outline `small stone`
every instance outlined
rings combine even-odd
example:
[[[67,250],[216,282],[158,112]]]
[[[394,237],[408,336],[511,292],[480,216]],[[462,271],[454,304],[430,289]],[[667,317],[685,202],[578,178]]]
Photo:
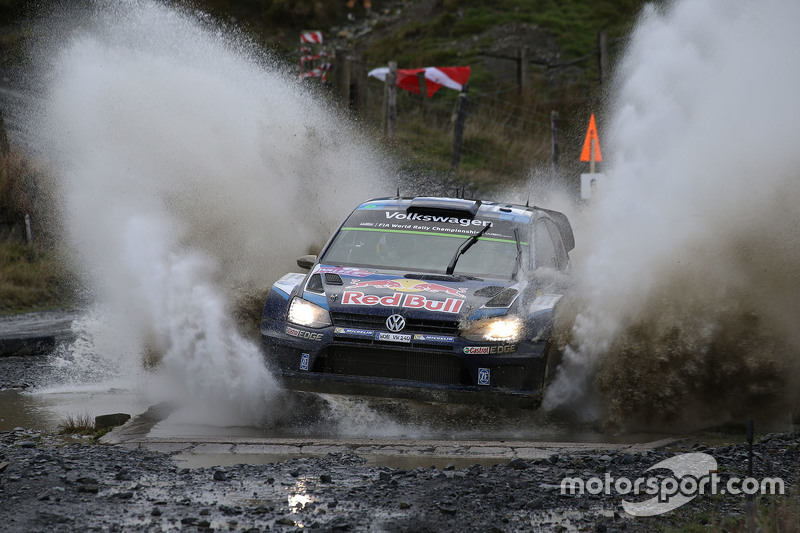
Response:
[[[76,479],[77,482],[81,484],[92,485],[98,485],[99,483],[98,479],[93,477],[84,476]]]
[[[151,511],[151,516],[160,516],[162,515],[162,511],[157,507],[154,507]]]
[[[381,471],[380,473],[379,471],[379,480],[382,481],[390,481],[392,476],[389,472],[385,472]]]
[[[36,447],[36,443],[32,441],[27,440],[25,441],[21,441],[17,443],[17,447],[18,446],[22,448],[34,448]]]
[[[442,513],[450,515],[454,515],[457,513],[457,509],[450,505],[446,505],[442,504],[438,506],[438,508]]]
[[[274,522],[277,524],[293,526],[295,525],[295,522],[290,518],[286,516],[285,516],[278,519]]]
[[[320,477],[320,481],[323,483],[332,483],[332,476],[329,474],[321,474]]]
[[[193,525],[197,523],[197,518],[193,517],[185,517],[181,519],[181,523],[184,525]]]
[[[98,485],[89,484],[85,484],[77,487],[77,492],[86,493],[96,494],[100,491]]]
[[[201,509],[199,513],[200,516],[206,516],[210,515],[210,510],[208,509]]]
[[[412,505],[406,502],[402,501],[400,502],[399,503],[399,508],[402,509],[409,509],[411,506]]]
[[[300,473],[300,471],[298,470],[294,470],[290,472],[290,476],[295,477],[295,478],[299,477]]]
[[[446,471],[450,471],[455,470],[455,465],[452,463],[450,463],[446,465],[444,469]]]
[[[531,500],[526,504],[526,508],[534,510],[540,509],[543,507],[544,501],[543,499],[539,498],[535,498]]]
[[[517,459],[514,459],[508,463],[508,467],[516,470],[520,470],[527,469],[528,465],[526,461],[520,458],[515,458]]]
[[[213,480],[216,481],[226,481],[227,479],[226,473],[220,470],[215,470],[213,476]]]

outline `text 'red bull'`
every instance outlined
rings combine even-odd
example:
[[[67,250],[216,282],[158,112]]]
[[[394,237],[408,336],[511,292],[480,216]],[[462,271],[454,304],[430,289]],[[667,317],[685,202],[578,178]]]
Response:
[[[364,281],[356,279],[347,287],[348,289],[357,288],[368,288],[366,287],[388,289],[403,292],[419,292],[440,293],[461,298],[465,297],[466,288],[455,288],[440,284],[423,281],[406,279],[391,279],[369,280]]]
[[[463,305],[463,300],[448,297],[445,301],[428,299],[425,296],[416,294],[404,294],[398,293],[388,296],[381,297],[374,295],[367,295],[358,291],[344,291],[342,301],[342,305],[362,305],[373,306],[378,305],[386,307],[399,307],[413,309],[425,309],[430,311],[450,313],[458,313]]]

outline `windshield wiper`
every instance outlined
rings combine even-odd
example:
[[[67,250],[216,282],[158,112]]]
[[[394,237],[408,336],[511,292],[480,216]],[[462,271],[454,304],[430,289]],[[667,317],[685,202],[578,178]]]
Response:
[[[461,255],[467,252],[471,246],[475,244],[478,240],[492,225],[490,222],[489,224],[485,226],[477,233],[473,235],[462,244],[458,249],[449,264],[446,270],[446,275],[452,275],[454,271],[457,262]]]
[[[514,269],[512,273],[512,279],[515,280],[517,279],[517,275],[522,263],[522,250],[521,243],[519,237],[519,233],[518,228],[514,228],[514,235],[516,243],[517,251],[517,255]]]

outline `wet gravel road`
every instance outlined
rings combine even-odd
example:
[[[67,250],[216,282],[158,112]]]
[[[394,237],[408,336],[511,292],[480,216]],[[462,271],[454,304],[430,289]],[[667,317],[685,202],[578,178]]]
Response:
[[[576,496],[561,495],[557,486],[564,476],[641,476],[647,468],[680,452],[703,451],[717,458],[722,476],[745,476],[747,451],[744,444],[713,447],[681,445],[640,454],[592,453],[560,455],[529,461],[519,459],[490,467],[393,469],[365,465],[362,458],[346,454],[330,454],[323,458],[292,459],[274,464],[182,469],[169,454],[117,446],[65,441],[58,437],[20,428],[0,434],[0,523],[5,531],[194,531],[219,530],[262,531],[658,531],[669,525],[683,529],[690,522],[743,521],[744,496],[700,496],[678,510],[654,518],[631,517],[622,510],[619,495]],[[791,488],[797,480],[800,433],[764,435],[755,447],[755,477],[781,476]],[[788,496],[759,497],[760,502],[788,500]]]
[[[494,465],[486,461],[434,468],[423,464],[398,468],[368,464],[365,458],[345,451],[321,457],[294,458],[273,463],[186,468],[180,452],[155,451],[131,442],[119,445],[93,443],[91,439],[67,437],[22,427],[0,433],[0,530],[15,532],[86,531],[387,531],[661,531],[670,527],[680,530],[721,525],[728,531],[744,525],[746,499],[740,495],[699,496],[678,509],[656,517],[634,517],[623,511],[621,494],[562,495],[558,487],[563,477],[642,477],[652,465],[685,452],[704,452],[715,456],[722,476],[746,477],[748,453],[741,434],[716,439],[715,443],[729,438],[731,443],[707,447],[692,438],[637,452],[623,446],[557,448],[551,455],[535,458],[505,459]],[[800,465],[800,433],[759,435],[755,447],[754,478],[779,477],[785,481],[788,496],[762,496],[755,499],[758,508],[779,507],[793,501],[794,524],[800,523],[797,482]],[[48,356],[0,358],[0,388],[24,389],[48,372]],[[644,500],[651,496],[629,496],[629,500]]]

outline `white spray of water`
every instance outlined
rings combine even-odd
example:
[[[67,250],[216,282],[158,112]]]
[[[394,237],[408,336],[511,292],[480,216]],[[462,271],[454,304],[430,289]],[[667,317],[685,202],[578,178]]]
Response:
[[[758,2],[720,0],[679,1],[662,10],[646,5],[633,33],[629,47],[617,71],[604,147],[610,180],[591,209],[581,242],[588,248],[580,272],[582,300],[563,368],[544,400],[547,408],[568,407],[591,419],[607,409],[618,416],[660,416],[659,408],[680,420],[695,402],[707,409],[705,421],[721,422],[773,387],[775,396],[794,396],[790,375],[796,370],[800,344],[797,328],[800,311],[800,156],[796,131],[800,120],[800,65],[796,58],[800,37],[795,26],[800,17],[800,3],[777,0]],[[605,394],[605,405],[594,395],[597,375]],[[774,381],[749,386],[765,373]]]
[[[64,223],[75,258],[106,311],[111,342],[103,343],[102,352],[120,362],[124,373],[141,373],[143,358],[157,353],[175,394],[224,407],[230,423],[252,423],[269,414],[268,393],[276,390],[257,346],[240,335],[229,314],[229,290],[233,285],[266,286],[291,267],[293,259],[322,242],[357,199],[379,191],[375,183],[382,172],[367,144],[293,80],[253,53],[254,48],[189,14],[153,1],[97,3],[89,14],[60,13],[54,25],[77,28],[46,46],[48,90],[43,107],[31,118],[39,149],[50,158],[60,177]]]

